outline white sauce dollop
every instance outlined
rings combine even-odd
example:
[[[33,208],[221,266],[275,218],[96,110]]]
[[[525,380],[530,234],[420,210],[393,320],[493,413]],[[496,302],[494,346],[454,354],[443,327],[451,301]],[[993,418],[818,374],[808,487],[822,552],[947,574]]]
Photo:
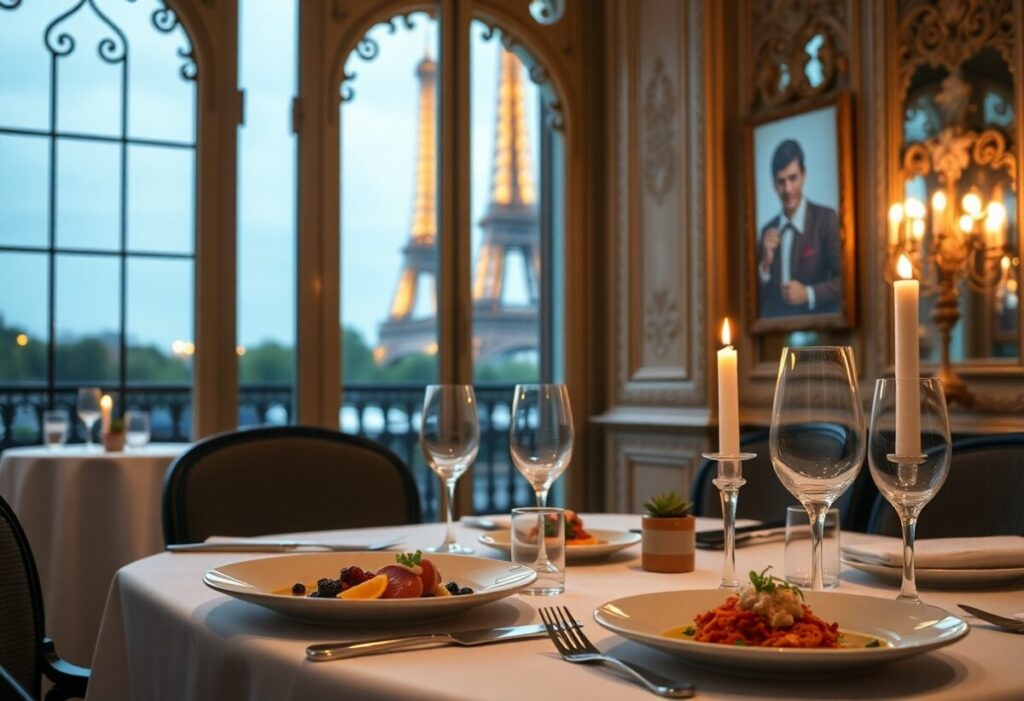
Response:
[[[789,589],[777,588],[774,593],[758,592],[751,586],[746,586],[740,592],[738,605],[740,609],[752,611],[767,618],[770,626],[774,628],[788,628],[803,617],[802,600],[796,592]]]

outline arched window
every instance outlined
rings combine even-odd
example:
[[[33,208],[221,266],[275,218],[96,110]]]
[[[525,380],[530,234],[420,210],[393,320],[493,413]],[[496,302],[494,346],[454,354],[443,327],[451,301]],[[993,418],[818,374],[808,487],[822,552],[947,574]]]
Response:
[[[119,409],[135,406],[149,408],[168,400],[174,409],[164,422],[154,422],[154,434],[161,439],[186,437],[194,348],[194,302],[197,76],[190,38],[173,11],[158,0],[118,3],[84,0],[61,3],[0,1],[0,134],[0,273],[5,293],[0,296],[0,384],[5,395],[25,395],[39,411],[49,405],[74,409],[76,387],[96,384],[112,394]],[[5,426],[3,445],[36,439]]]

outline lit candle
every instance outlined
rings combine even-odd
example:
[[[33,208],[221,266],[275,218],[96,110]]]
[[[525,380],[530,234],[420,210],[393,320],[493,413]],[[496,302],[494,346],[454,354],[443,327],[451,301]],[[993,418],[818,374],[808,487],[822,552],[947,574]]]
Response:
[[[104,434],[109,433],[110,430],[113,401],[111,395],[103,395],[100,402],[101,416],[101,433]]]
[[[988,245],[995,247],[1001,246],[1003,242],[1003,231],[1006,218],[1006,214],[1005,207],[999,202],[990,202],[987,209],[987,214],[985,222],[985,227]]]
[[[895,319],[896,436],[896,455],[920,455],[919,347],[918,330],[919,298],[919,282],[914,279],[911,262],[906,255],[901,255],[896,269],[902,279],[894,281]]]
[[[900,226],[904,217],[904,209],[901,203],[895,203],[890,207],[888,216],[889,222],[889,237],[890,245],[894,246],[900,243]]]
[[[719,453],[726,455],[734,455],[739,453],[738,385],[737,374],[737,351],[731,344],[730,326],[727,317],[723,323],[721,337],[724,347],[717,352],[718,374],[719,434]]]
[[[942,233],[947,203],[947,199],[944,192],[940,190],[935,192],[931,199],[932,209],[932,234],[935,238]]]
[[[983,204],[980,196],[973,192],[966,193],[962,200],[962,205],[965,212],[973,219],[978,219],[982,216]]]

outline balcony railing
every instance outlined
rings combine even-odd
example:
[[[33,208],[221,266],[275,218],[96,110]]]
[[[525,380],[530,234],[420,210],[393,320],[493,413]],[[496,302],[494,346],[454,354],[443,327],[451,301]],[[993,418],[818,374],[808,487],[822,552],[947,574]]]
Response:
[[[342,431],[365,436],[390,448],[409,465],[419,488],[425,520],[434,520],[442,510],[440,483],[427,466],[419,448],[418,431],[424,389],[422,385],[385,385],[351,384],[344,387],[339,423]],[[511,412],[512,385],[482,385],[476,387],[481,435],[481,445],[474,468],[462,478],[473,480],[472,510],[476,513],[508,512],[512,507],[533,504],[533,492],[511,463],[508,448],[508,429]],[[191,439],[191,389],[186,386],[145,385],[127,388],[124,399],[115,395],[116,405],[148,411],[151,417],[152,440],[162,442],[185,442]],[[41,444],[42,414],[49,408],[50,393],[45,386],[10,385],[0,387],[0,451],[10,447]],[[239,426],[263,424],[283,425],[292,422],[293,402],[289,386],[248,385],[240,388]],[[69,443],[84,443],[84,426],[75,417],[76,388],[66,388],[53,391],[53,408],[66,410],[71,420]]]

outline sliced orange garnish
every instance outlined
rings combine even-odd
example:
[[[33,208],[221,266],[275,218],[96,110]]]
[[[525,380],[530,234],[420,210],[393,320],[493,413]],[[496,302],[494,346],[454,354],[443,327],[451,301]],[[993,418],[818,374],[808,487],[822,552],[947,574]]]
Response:
[[[364,600],[379,599],[387,588],[389,579],[386,575],[376,575],[371,579],[361,583],[338,594],[338,598],[349,600]]]
[[[434,587],[433,593],[435,597],[449,597],[453,595],[451,593],[444,584],[439,583]]]

